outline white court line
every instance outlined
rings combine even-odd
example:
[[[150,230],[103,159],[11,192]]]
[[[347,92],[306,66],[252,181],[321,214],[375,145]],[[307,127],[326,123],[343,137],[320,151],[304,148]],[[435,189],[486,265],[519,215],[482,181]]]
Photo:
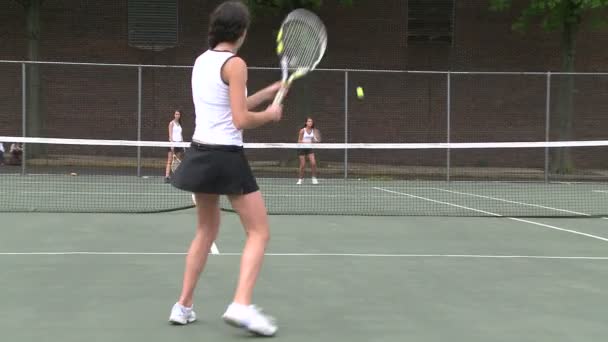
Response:
[[[567,232],[578,235],[584,236],[603,241],[608,242],[608,238],[581,232],[569,229],[562,228],[538,222],[516,218],[503,216],[503,215],[482,210],[468,207],[446,202],[435,200],[428,198],[409,194],[390,190],[382,188],[374,187],[374,189],[387,192],[419,199],[427,201],[446,205],[463,209],[482,213],[497,217],[503,217],[512,220],[517,221],[552,229],[560,231]]]
[[[185,255],[188,253],[178,252],[100,252],[72,251],[70,252],[0,252],[0,256],[21,255],[120,255],[125,256],[132,255],[136,256],[153,255]],[[210,254],[215,255],[225,255],[220,253],[215,243],[213,243],[211,247]],[[236,255],[236,253],[224,254],[227,255]]]
[[[127,182],[123,181],[111,182],[100,182],[90,181],[86,182],[72,181],[58,181],[54,180],[42,181],[22,181],[18,180],[15,184],[24,185],[24,184],[31,185],[45,184],[60,185],[79,185],[102,186],[126,186],[124,185],[133,186],[143,186],[148,187],[152,186],[157,187],[170,187],[170,184],[142,181]]]
[[[556,211],[565,212],[585,216],[591,216],[590,214],[584,213],[563,209],[545,206],[534,204],[523,202],[509,200],[500,198],[470,193],[455,191],[439,188],[431,188],[434,190],[447,192],[451,193],[477,197],[482,198],[498,201],[526,206],[541,208]]]
[[[82,251],[71,251],[67,252],[0,252],[0,256],[21,255],[107,255],[130,256],[128,255],[139,256],[154,255],[158,256],[167,255],[176,255],[178,256],[187,255],[187,253],[181,252],[104,252]],[[215,243],[213,243],[209,254],[220,255],[219,251]],[[237,253],[224,254],[227,255],[236,255]]]
[[[220,253],[218,248],[215,242],[214,242],[211,247],[210,253],[214,255],[219,255]]]
[[[147,192],[143,193],[129,192],[97,192],[93,191],[89,192],[71,191],[23,191],[20,193],[29,194],[52,195],[66,194],[71,195],[118,195],[125,196],[129,195],[138,196],[168,196],[166,195],[175,196],[184,196],[184,193],[174,192],[176,193],[164,192]]]
[[[487,255],[465,254],[396,254],[354,253],[266,253],[265,256],[274,257],[348,257],[371,258],[447,258],[480,259],[535,259],[558,260],[608,260],[608,256],[554,256],[532,255]],[[82,251],[71,251],[69,252],[0,252],[0,256],[51,256],[55,255],[60,256],[88,255],[99,256],[183,256],[187,254],[183,252],[104,252]],[[221,256],[241,256],[241,253],[222,253]]]
[[[108,195],[131,196],[179,196],[184,196],[184,193],[180,192],[112,192],[80,191],[23,191],[20,193],[27,194],[52,195]],[[284,198],[288,197],[301,198],[307,197],[320,198],[347,198],[353,195],[348,193],[340,194],[300,194],[264,194],[263,197],[277,197]],[[389,194],[384,196],[366,196],[366,198],[391,198]]]

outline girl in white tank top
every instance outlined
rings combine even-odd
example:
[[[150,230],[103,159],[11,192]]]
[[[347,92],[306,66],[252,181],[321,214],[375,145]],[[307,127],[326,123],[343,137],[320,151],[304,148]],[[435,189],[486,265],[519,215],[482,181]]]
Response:
[[[169,139],[170,142],[183,142],[183,138],[181,120],[181,116],[182,114],[180,110],[176,110],[173,115],[173,120],[170,122],[168,127]],[[170,147],[168,153],[168,154],[165,172],[165,181],[167,184],[170,180],[171,165],[173,158],[174,154],[181,160],[183,157],[183,148],[177,147]]]
[[[208,36],[210,48],[196,59],[192,73],[192,94],[195,107],[195,127],[191,146],[171,182],[175,187],[194,194],[196,209],[196,236],[190,244],[179,299],[172,307],[169,320],[175,324],[188,324],[197,320],[193,308],[193,294],[200,275],[206,264],[207,257],[220,228],[219,195],[226,195],[239,216],[246,232],[246,247],[243,251],[238,283],[233,299],[222,316],[227,323],[258,335],[271,336],[277,332],[276,321],[252,305],[252,295],[270,235],[264,201],[254,176],[243,151],[242,130],[255,128],[270,122],[280,120],[283,106],[271,104],[282,83],[277,82],[249,96],[247,90],[248,71],[246,62],[236,54],[245,39],[250,20],[248,8],[240,1],[224,1],[211,13]],[[268,103],[266,110],[253,113],[252,109]]]
[[[298,186],[302,184],[304,176],[306,163],[306,158],[307,156],[311,166],[312,184],[318,184],[316,162],[315,155],[312,149],[305,148],[307,149],[298,149],[299,161],[299,177],[297,182]],[[304,143],[308,144],[316,143],[320,142],[320,137],[318,131],[315,127],[314,120],[309,117],[306,120],[304,127],[300,130],[299,134],[298,143]]]

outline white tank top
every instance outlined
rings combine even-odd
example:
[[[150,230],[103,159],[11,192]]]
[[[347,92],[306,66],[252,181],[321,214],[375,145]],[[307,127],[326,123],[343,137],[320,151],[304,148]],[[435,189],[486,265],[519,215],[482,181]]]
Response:
[[[183,140],[182,132],[182,128],[180,124],[174,121],[173,120],[172,133],[172,141],[177,142],[182,142]]]
[[[302,139],[303,143],[311,143],[313,142],[315,138],[314,134],[314,130],[313,128],[309,134],[306,129],[307,128],[304,128],[303,137]]]
[[[193,100],[195,108],[195,130],[192,139],[197,142],[222,145],[234,145],[243,146],[242,130],[238,130],[233,124],[230,103],[228,85],[221,79],[221,69],[228,59],[235,55],[230,52],[207,50],[196,59],[193,69],[191,83]]]

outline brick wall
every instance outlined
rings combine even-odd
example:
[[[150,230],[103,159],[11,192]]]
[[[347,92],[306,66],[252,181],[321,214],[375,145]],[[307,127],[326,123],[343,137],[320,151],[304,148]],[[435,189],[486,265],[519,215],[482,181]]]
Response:
[[[537,71],[558,70],[560,63],[559,35],[534,28],[524,36],[511,32],[510,25],[519,12],[524,1],[517,1],[511,13],[493,13],[487,10],[487,0],[456,1],[454,44],[407,43],[407,1],[385,0],[382,7],[374,1],[362,1],[351,9],[328,1],[320,14],[329,31],[329,48],[320,68],[342,68],[479,71]],[[44,2],[42,13],[41,59],[49,61],[190,65],[196,56],[205,49],[208,14],[219,1],[180,0],[180,17],[179,46],[159,52],[144,51],[129,47],[127,41],[127,1],[66,0]],[[43,66],[41,70],[41,100],[45,120],[42,136],[57,137],[110,139],[136,139],[137,70],[132,68]],[[445,75],[351,73],[349,77],[349,136],[351,142],[445,142],[447,125],[446,88]],[[451,113],[452,141],[531,141],[544,139],[545,83],[544,77],[452,75]],[[306,114],[315,117],[327,142],[342,142],[344,137],[344,74],[336,72],[317,72],[296,85],[287,103],[285,121],[246,133],[246,140],[253,142],[293,142]],[[185,134],[188,139],[192,133],[193,113],[189,82],[189,69],[155,69],[143,68],[143,140],[166,140],[166,127],[175,108],[185,110]],[[575,106],[575,139],[608,139],[608,101],[605,94],[608,84],[608,77],[579,77],[576,83]],[[0,135],[21,135],[20,65],[0,64]],[[26,59],[25,12],[14,0],[0,2],[0,59]],[[251,66],[276,66],[273,37],[281,19],[258,17],[241,52]],[[585,28],[578,38],[577,71],[607,71],[608,31],[592,31]],[[252,91],[277,78],[278,71],[251,71],[249,87]],[[483,163],[493,165],[512,165],[521,162],[520,158],[485,155]],[[352,96],[357,85],[366,87],[366,100],[360,102]],[[478,163],[480,158],[461,157],[462,163]],[[604,158],[594,158],[593,165],[608,166]],[[530,163],[536,163],[536,157],[529,157]]]

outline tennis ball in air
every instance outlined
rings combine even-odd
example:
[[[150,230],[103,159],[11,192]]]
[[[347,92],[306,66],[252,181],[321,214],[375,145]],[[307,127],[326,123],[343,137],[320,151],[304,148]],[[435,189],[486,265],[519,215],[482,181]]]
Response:
[[[363,88],[359,86],[359,87],[356,88],[356,92],[358,100],[359,99],[363,99],[364,97],[364,93]]]

